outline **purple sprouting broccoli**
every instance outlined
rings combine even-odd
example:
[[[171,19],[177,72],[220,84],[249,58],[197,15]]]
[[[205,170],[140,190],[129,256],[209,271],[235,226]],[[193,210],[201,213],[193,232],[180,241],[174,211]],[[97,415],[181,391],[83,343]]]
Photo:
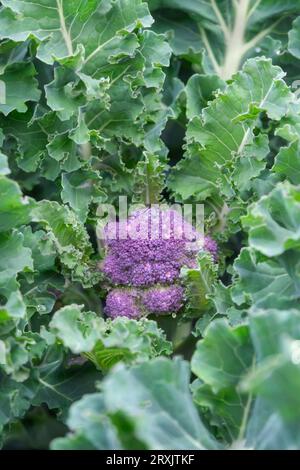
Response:
[[[178,312],[184,303],[184,290],[180,283],[180,271],[183,266],[190,268],[197,267],[196,257],[199,251],[204,250],[210,252],[215,260],[217,259],[217,243],[209,237],[204,237],[175,210],[164,210],[153,208],[145,209],[136,212],[125,221],[107,224],[105,228],[105,241],[107,253],[102,266],[102,270],[113,287],[107,296],[105,312],[109,317],[124,316],[131,318],[136,318],[150,314],[168,314]]]

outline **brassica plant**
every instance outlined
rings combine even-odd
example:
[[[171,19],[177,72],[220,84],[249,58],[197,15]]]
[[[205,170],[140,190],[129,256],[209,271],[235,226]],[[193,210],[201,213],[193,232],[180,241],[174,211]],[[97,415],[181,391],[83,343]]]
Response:
[[[300,0],[0,0],[0,445],[5,449],[101,449],[107,450],[300,449],[300,128]],[[195,209],[189,221],[179,209],[187,206],[203,210],[200,228],[196,223]],[[122,197],[134,209],[123,218],[120,207]]]

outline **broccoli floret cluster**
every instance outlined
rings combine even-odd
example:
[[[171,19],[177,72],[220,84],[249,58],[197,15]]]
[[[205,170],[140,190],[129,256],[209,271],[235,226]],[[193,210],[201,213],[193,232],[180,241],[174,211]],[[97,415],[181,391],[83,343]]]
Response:
[[[183,266],[190,268],[197,267],[196,258],[200,249],[210,252],[216,261],[217,255],[217,243],[209,237],[204,237],[176,211],[172,210],[162,210],[158,208],[150,208],[137,211],[125,221],[110,223],[105,227],[105,241],[107,253],[102,266],[102,270],[113,287],[108,294],[106,301],[105,313],[110,317],[125,316],[131,318],[137,318],[150,314],[168,314],[178,312],[184,303],[184,289],[180,282],[180,271]]]

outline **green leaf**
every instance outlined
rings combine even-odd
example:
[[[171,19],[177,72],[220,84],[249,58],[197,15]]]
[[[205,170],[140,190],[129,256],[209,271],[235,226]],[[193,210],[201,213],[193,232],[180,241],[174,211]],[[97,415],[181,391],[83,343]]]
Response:
[[[263,197],[249,208],[247,216],[243,217],[243,225],[249,230],[249,241],[251,246],[265,255],[270,257],[280,255],[290,249],[300,249],[300,192],[298,188],[292,186],[287,182],[278,185],[269,195]]]
[[[297,305],[299,301],[299,280],[298,275],[300,263],[300,254],[292,251],[287,253],[279,259],[275,258],[267,259],[253,250],[248,248],[244,248],[234,263],[234,268],[239,276],[234,285],[232,291],[232,298],[239,306],[251,300],[251,304],[267,308],[274,308],[278,306],[289,308]]]
[[[299,444],[298,407],[298,367],[296,363],[299,359],[299,310],[271,310],[251,309],[249,323],[232,328],[223,320],[217,320],[210,325],[203,339],[198,342],[196,351],[192,359],[192,369],[199,378],[192,385],[194,399],[219,437],[229,443],[231,449],[297,449]],[[282,400],[282,396],[288,396],[289,400]],[[288,382],[288,391],[285,389]]]
[[[288,45],[288,49],[291,54],[298,59],[300,59],[300,17],[297,17],[293,23],[293,28],[290,30],[288,35],[289,39]]]
[[[101,188],[101,178],[99,172],[87,169],[88,170],[82,169],[76,172],[66,173],[62,173],[62,187],[63,189],[61,194],[62,200],[65,204],[68,203],[78,216],[81,221],[85,222],[88,215],[89,207],[92,202],[100,202],[105,199],[105,195]]]
[[[6,231],[12,228],[17,227],[30,221],[30,215],[34,205],[33,200],[22,196],[22,193],[18,185],[15,181],[9,179],[4,176],[0,176],[0,192],[1,196],[0,203],[0,232]]]
[[[278,120],[286,114],[289,102],[293,99],[289,90],[282,79],[284,75],[281,69],[272,65],[270,60],[263,58],[247,60],[242,71],[238,73],[224,91],[206,108],[202,112],[201,117],[196,116],[190,121],[187,132],[188,148],[186,156],[177,166],[169,178],[169,188],[184,199],[194,195],[201,200],[205,200],[208,196],[216,198],[220,195],[230,197],[234,194],[231,184],[224,169],[233,161],[233,156],[238,157],[243,154],[246,145],[252,144],[254,138],[253,129],[257,122],[257,114],[247,120],[247,124],[237,121],[238,117],[248,111],[250,105],[254,105],[261,111],[265,111],[270,119]],[[259,146],[259,157],[261,151]]]
[[[162,88],[164,81],[165,75],[160,68],[169,66],[170,59],[171,53],[171,49],[169,45],[165,40],[166,39],[164,35],[159,35],[153,32],[147,30],[143,36],[141,52],[146,60],[145,83],[147,87],[151,87]]]
[[[243,389],[249,390],[267,400],[271,407],[278,412],[281,417],[288,425],[296,422],[299,417],[298,404],[299,396],[296,391],[299,385],[299,332],[299,310],[282,311],[274,310],[262,311],[258,310],[253,312],[253,318],[251,321],[252,336],[259,354],[260,362],[258,368],[247,375],[241,385]],[[282,400],[283,393],[286,399]],[[289,387],[285,387],[288,382]]]
[[[113,443],[119,447],[115,438],[118,425],[127,422],[130,430],[126,437],[126,449],[135,448],[137,441],[142,448],[153,449],[217,449],[219,446],[211,436],[202,423],[192,402],[188,387],[188,378],[189,372],[186,363],[178,359],[174,361],[160,358],[126,370],[124,365],[119,365],[102,383],[102,393],[88,396],[71,408],[72,412],[68,422],[75,434],[53,442],[52,448],[68,449],[71,443],[78,442],[77,448],[81,448],[82,442],[80,437],[98,449],[111,448]],[[93,419],[83,419],[82,409],[90,409]],[[119,436],[122,446],[124,437],[120,431]]]
[[[82,312],[82,306],[74,305],[69,305],[62,308],[55,313],[50,323],[51,332],[68,348],[74,353],[82,353],[98,367],[103,370],[108,369],[117,362],[122,361],[129,363],[134,362],[139,362],[161,354],[171,354],[171,343],[167,342],[162,331],[158,328],[155,322],[144,319],[137,321],[124,318],[118,318],[113,321],[109,320],[106,321],[92,312]]]
[[[195,74],[188,81],[186,87],[187,109],[186,113],[188,120],[200,115],[202,111],[214,98],[218,90],[224,91],[225,86],[225,82],[216,75],[209,74],[205,75]]]
[[[181,275],[185,288],[186,304],[184,308],[184,315],[190,318],[196,318],[209,311],[211,307],[211,300],[209,297],[213,290],[214,285],[217,279],[218,266],[214,261],[211,255],[204,252],[198,255],[197,262],[197,268],[182,268]]]
[[[15,323],[18,324],[19,320],[25,317],[26,311],[26,307],[23,300],[21,293],[18,291],[16,291],[11,293],[5,305],[0,307],[0,315],[1,331],[3,331],[3,327],[5,323],[13,319]],[[6,327],[7,329],[7,324]]]
[[[24,236],[24,246],[30,248],[33,260],[34,270],[40,272],[47,272],[51,270],[55,270],[56,252],[54,242],[46,232],[41,230],[33,231],[30,226],[27,226],[21,230]]]
[[[267,156],[270,152],[267,135],[259,134],[258,136],[254,137],[253,142],[245,146],[242,153],[238,156],[237,160],[234,164],[234,168],[232,173],[232,177],[237,188],[241,193],[245,192],[249,192],[249,182],[254,178],[258,177],[265,168],[267,163]]]
[[[43,223],[47,232],[51,235],[62,263],[65,268],[72,271],[72,277],[75,281],[80,279],[83,285],[89,286],[95,284],[98,280],[100,274],[97,272],[95,263],[90,257],[93,251],[88,235],[84,226],[77,217],[74,212],[70,210],[65,206],[60,205],[56,202],[52,202],[44,200],[38,203],[37,207],[33,210],[33,217],[36,222]]]
[[[16,275],[24,270],[33,270],[33,261],[31,255],[31,249],[24,247],[23,242],[24,238],[23,235],[15,230],[11,233],[4,233],[0,234],[0,292],[8,298],[11,292],[17,290]]]
[[[209,0],[187,0],[183,2],[179,0],[149,0],[150,9],[154,16],[155,20],[154,28],[158,31],[168,33],[174,54],[191,62],[195,70],[207,73],[218,73],[221,78],[228,80],[236,73],[247,58],[266,53],[278,62],[277,51],[288,41],[287,34],[290,29],[290,25],[296,14],[300,13],[299,3],[295,0],[289,0],[288,2],[264,0],[243,3]]]
[[[223,389],[229,388],[238,383],[242,374],[251,366],[253,359],[253,351],[247,326],[243,325],[231,329],[225,320],[215,320],[206,331],[205,338],[198,342],[197,349],[193,357],[192,364],[192,370],[194,374],[210,386],[215,393]]]
[[[98,367],[103,370],[108,370],[116,363],[120,361],[130,364],[145,361],[157,356],[168,355],[172,353],[172,346],[171,342],[167,341],[164,332],[158,327],[156,322],[150,320],[144,319],[137,321],[124,318],[118,318],[113,321],[106,320],[106,331],[101,333],[100,338],[92,352],[85,355]]]
[[[63,121],[70,119],[77,111],[79,107],[85,105],[85,97],[79,88],[77,76],[74,71],[64,67],[57,67],[54,72],[54,80],[45,87],[47,102],[50,108],[58,114],[59,118]]]
[[[83,397],[82,399],[71,407],[68,422],[70,429],[74,432],[78,431],[78,434],[71,434],[66,438],[56,439],[52,444],[51,448],[54,450],[62,450],[67,448],[72,449],[98,449],[115,450],[120,448],[120,444],[117,433],[108,417],[105,416],[105,405],[101,394],[96,394]]]
[[[14,110],[16,110],[21,113],[25,113],[28,109],[26,103],[29,101],[38,101],[42,92],[38,89],[38,81],[35,79],[36,71],[34,67],[31,63],[16,63],[6,67],[4,73],[0,74],[0,79],[5,85],[5,100],[3,104],[0,99],[0,111],[6,116]]]
[[[254,359],[254,353],[248,328],[246,325],[240,325],[232,329],[225,320],[214,320],[206,330],[204,339],[198,342],[197,347],[192,359],[191,366],[193,373],[199,378],[192,385],[194,400],[201,407],[207,407],[210,411],[211,424],[219,427],[224,439],[230,440],[238,439],[244,416],[245,408],[249,399],[248,394],[242,395],[237,388],[239,382],[252,366]]]
[[[273,167],[273,171],[288,178],[290,182],[296,185],[300,183],[300,172],[299,143],[299,139],[290,143],[289,147],[282,147],[277,155],[275,159],[275,163]]]
[[[32,401],[33,405],[37,406],[45,402],[50,409],[58,409],[60,414],[65,415],[68,409],[72,403],[82,397],[83,394],[90,393],[95,390],[95,381],[101,379],[101,373],[87,364],[78,366],[76,365],[67,365],[64,361],[64,356],[60,347],[50,347],[38,367],[33,371],[32,386],[34,388],[35,394]]]

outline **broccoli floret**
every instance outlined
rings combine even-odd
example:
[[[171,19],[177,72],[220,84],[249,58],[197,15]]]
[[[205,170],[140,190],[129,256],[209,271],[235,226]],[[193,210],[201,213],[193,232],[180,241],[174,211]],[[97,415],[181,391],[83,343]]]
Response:
[[[151,288],[144,291],[142,295],[142,302],[147,311],[147,312],[157,314],[165,314],[176,313],[183,306],[184,291],[183,287],[179,285],[172,285],[170,286],[155,286]]]
[[[141,317],[141,312],[137,305],[138,293],[135,289],[131,289],[131,290],[119,288],[115,288],[109,292],[106,301],[105,313],[111,318],[115,318],[119,316],[123,316],[135,319]]]

